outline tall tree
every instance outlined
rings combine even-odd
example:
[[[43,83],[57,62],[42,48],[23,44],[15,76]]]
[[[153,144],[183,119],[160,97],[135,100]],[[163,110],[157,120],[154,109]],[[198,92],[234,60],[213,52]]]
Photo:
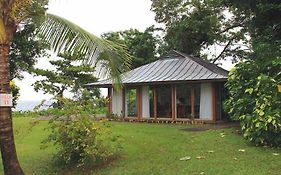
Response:
[[[131,29],[123,31],[106,33],[102,35],[102,38],[119,43],[126,45],[128,48],[133,57],[132,60],[132,67],[134,68],[139,67],[145,64],[149,63],[153,61],[157,58],[158,52],[158,45],[162,43],[161,42],[160,37],[156,36],[155,33],[156,30],[153,26],[148,28],[143,32],[141,32],[136,29]]]
[[[245,25],[248,20],[248,16],[236,14],[234,14],[226,4],[225,0],[175,0],[171,1],[163,0],[152,0],[152,10],[157,14],[155,18],[157,22],[165,24],[166,31],[165,40],[170,48],[179,50],[189,54],[198,56],[202,55],[204,51],[213,47],[222,48],[222,50],[218,53],[213,54],[210,59],[214,62],[224,58],[227,56],[231,56],[234,61],[240,60],[246,57],[249,51],[249,42]]]
[[[248,0],[242,1],[234,1],[230,0],[228,4],[235,12],[249,16],[248,27],[251,38],[253,52],[249,54],[247,60],[236,65],[234,70],[232,70],[227,84],[230,94],[230,98],[226,103],[227,110],[233,119],[239,120],[242,126],[242,130],[245,138],[257,145],[264,145],[280,147],[281,145],[281,111],[280,107],[281,103],[281,94],[276,87],[281,84],[281,61],[280,57],[281,51],[281,3],[277,1],[265,0],[258,0],[252,1]]]
[[[31,18],[32,15],[40,17],[44,14],[45,10],[44,6],[48,3],[44,0],[40,1],[20,0],[1,0],[0,3],[0,94],[10,94],[10,79],[9,58],[11,45],[15,34],[19,28],[22,23]],[[2,160],[5,174],[16,174],[20,175],[24,173],[23,172],[18,161],[14,141],[11,113],[11,107],[0,107],[0,143]]]
[[[70,56],[66,53],[61,54],[59,59],[50,61],[52,66],[52,70],[44,69],[37,69],[33,70],[36,76],[42,77],[43,79],[37,81],[33,84],[35,91],[42,90],[46,93],[53,94],[57,102],[58,107],[62,107],[63,105],[62,99],[64,98],[64,92],[67,90],[73,92],[76,97],[81,96],[81,94],[85,89],[83,86],[88,83],[97,81],[97,79],[94,75],[96,70],[90,65],[86,64],[81,64],[81,57],[79,53],[75,55]],[[97,92],[92,95],[99,95],[99,93]],[[91,97],[94,98],[94,96]]]
[[[38,28],[41,23],[35,19],[31,18],[24,26],[23,29],[22,29],[15,33],[13,41],[11,45],[10,56],[10,78],[11,80],[15,78],[22,79],[23,77],[21,73],[24,71],[26,71],[30,72],[32,69],[37,60],[37,58],[41,57],[46,56],[45,49],[48,49],[48,44],[43,41],[37,34],[38,32]]]
[[[123,46],[107,41],[100,39],[68,21],[55,16],[50,15],[40,29],[42,34],[56,52],[67,51],[72,52],[76,51],[84,55],[85,62],[92,64],[102,63],[100,67],[103,68],[110,68],[105,70],[112,77],[114,82],[120,82],[120,77],[118,76],[122,71],[130,66],[130,57]],[[38,18],[45,15],[45,7],[49,0],[0,0],[0,93],[9,94],[10,92],[10,88],[9,84],[10,80],[9,58],[11,45],[17,31],[31,18]],[[11,107],[0,107],[0,143],[2,160],[4,168],[4,173],[7,175],[19,175],[24,174],[17,159],[13,132]]]

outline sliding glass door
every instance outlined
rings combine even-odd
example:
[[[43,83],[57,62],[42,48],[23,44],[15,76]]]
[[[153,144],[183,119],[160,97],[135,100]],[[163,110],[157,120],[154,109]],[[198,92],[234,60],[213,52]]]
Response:
[[[201,89],[199,84],[195,84],[189,85],[191,84],[179,84],[181,85],[176,85],[176,117],[180,119],[199,119],[200,117],[200,103]]]
[[[185,85],[178,85],[176,88],[176,96],[177,118],[190,119],[191,119],[191,113],[192,115],[191,106],[191,88],[189,86]]]
[[[156,89],[156,93],[157,115],[158,118],[172,118],[172,90],[171,86],[157,86]]]

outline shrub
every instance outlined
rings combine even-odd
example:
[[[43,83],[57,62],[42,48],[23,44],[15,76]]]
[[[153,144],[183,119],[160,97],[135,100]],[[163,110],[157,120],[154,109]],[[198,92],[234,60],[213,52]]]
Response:
[[[51,134],[49,136],[44,142],[43,146],[46,146],[46,143],[53,143],[57,146],[58,150],[57,154],[53,157],[64,165],[71,165],[82,166],[89,163],[104,161],[115,156],[119,152],[121,148],[120,143],[118,137],[111,132],[110,127],[108,122],[104,120],[100,121],[93,121],[89,114],[80,110],[82,107],[78,105],[69,104],[64,106],[64,110],[68,110],[68,117],[58,120],[53,119],[50,123]]]
[[[277,87],[281,82],[281,67],[280,48],[275,48],[275,52],[270,52],[271,46],[263,45],[259,45],[256,52],[251,55],[251,59],[245,62],[239,63],[231,72],[226,86],[229,90],[230,98],[225,104],[226,109],[233,119],[240,120],[244,137],[257,145],[267,145],[277,147],[281,147],[281,93],[277,91]]]
[[[64,104],[61,108],[56,108],[54,107],[39,111],[40,116],[50,116],[55,118],[68,116],[75,115],[83,115],[94,116],[94,114],[107,113],[107,107],[103,107],[96,105],[97,102],[98,104],[100,99],[99,99],[83,101],[76,101],[69,99],[64,98],[59,100]]]

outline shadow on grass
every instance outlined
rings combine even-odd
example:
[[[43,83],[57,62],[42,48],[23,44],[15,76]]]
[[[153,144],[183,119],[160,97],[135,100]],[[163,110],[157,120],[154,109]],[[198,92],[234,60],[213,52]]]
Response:
[[[91,174],[93,173],[112,166],[117,161],[123,159],[120,153],[119,155],[113,156],[107,159],[102,161],[102,160],[94,162],[95,161],[84,163],[86,164],[82,166],[78,166],[74,164],[65,165],[62,161],[57,160],[53,159],[51,160],[53,161],[49,162],[48,166],[44,168],[46,173],[51,174],[70,175],[74,175],[72,174],[78,175]]]

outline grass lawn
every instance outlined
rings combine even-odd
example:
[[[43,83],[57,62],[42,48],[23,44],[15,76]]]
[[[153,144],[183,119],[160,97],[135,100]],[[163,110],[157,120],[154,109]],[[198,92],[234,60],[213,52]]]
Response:
[[[34,174],[38,175],[43,174],[75,174],[122,175],[126,174],[139,175],[158,175],[182,175],[180,174],[197,175],[201,174],[210,175],[249,175],[253,174],[258,175],[279,175],[281,171],[281,150],[251,146],[238,135],[234,129],[229,129],[213,130],[198,132],[188,132],[181,129],[193,126],[187,125],[159,124],[127,123],[111,122],[112,128],[115,133],[121,136],[123,148],[120,158],[102,166],[92,168],[92,170],[84,171],[77,169],[60,171],[52,166],[52,155],[55,151],[55,147],[51,147],[45,150],[40,150],[40,143],[47,135],[49,132],[43,129],[47,127],[47,122],[41,122],[30,129],[32,125],[31,119],[20,117],[14,119],[14,127],[16,135],[16,142],[19,159],[26,174]],[[192,159],[185,161],[181,161],[178,159],[189,155]],[[1,173],[3,172],[2,164],[0,166]],[[246,150],[245,152],[237,151],[240,149]],[[198,155],[205,159],[197,159]],[[222,138],[222,132],[226,135]],[[278,153],[277,157],[272,153]],[[212,153],[207,151],[215,151]]]

